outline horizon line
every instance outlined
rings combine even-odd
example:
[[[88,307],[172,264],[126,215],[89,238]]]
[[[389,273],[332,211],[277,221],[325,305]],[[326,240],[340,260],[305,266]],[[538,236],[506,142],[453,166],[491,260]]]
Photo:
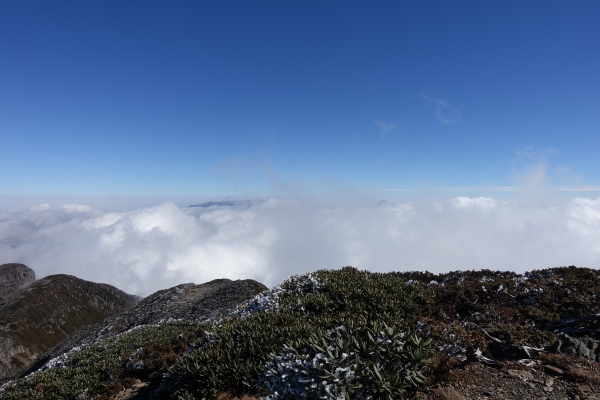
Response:
[[[600,192],[600,186],[537,186],[533,187],[517,186],[449,186],[447,187],[424,187],[408,189],[392,188],[383,188],[379,190],[384,191],[407,192],[422,190],[426,190],[442,192],[508,192],[531,191],[560,192]]]

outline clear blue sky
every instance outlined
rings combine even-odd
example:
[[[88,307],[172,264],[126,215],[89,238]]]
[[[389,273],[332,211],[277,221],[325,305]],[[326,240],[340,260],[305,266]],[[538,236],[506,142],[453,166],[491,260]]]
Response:
[[[502,186],[518,184],[523,175],[535,173],[536,165],[542,165],[547,185],[600,185],[600,1],[179,1],[45,1],[7,0],[0,2],[0,194],[224,194],[269,193],[278,184],[331,184],[361,188],[412,188],[424,186]]]

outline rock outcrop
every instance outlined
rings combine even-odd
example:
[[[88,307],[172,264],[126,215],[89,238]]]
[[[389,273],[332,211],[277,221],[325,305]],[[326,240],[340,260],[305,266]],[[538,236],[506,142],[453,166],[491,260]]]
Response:
[[[43,354],[51,349],[63,339],[84,327],[93,324],[134,305],[139,301],[139,297],[130,295],[110,285],[90,282],[68,275],[51,275],[33,283],[0,302],[0,381],[8,379],[25,371]]]
[[[550,352],[582,357],[592,361],[600,362],[600,341],[589,337],[573,337],[564,333],[558,333],[556,342],[549,348]]]
[[[16,263],[0,264],[0,300],[7,298],[35,281],[35,272],[30,268],[25,265]]]

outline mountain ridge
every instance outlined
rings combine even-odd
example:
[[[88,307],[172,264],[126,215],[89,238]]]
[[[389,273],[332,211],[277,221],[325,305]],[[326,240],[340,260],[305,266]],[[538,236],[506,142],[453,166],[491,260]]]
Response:
[[[189,306],[181,319],[156,321],[158,316],[126,321],[114,334],[62,354],[43,369],[1,387],[0,396],[4,399],[41,398],[55,400],[95,397],[102,400],[147,399],[311,399],[318,398],[453,400],[476,399],[599,399],[600,380],[600,271],[572,266],[525,272],[478,270],[434,274],[427,272],[401,272],[375,273],[347,267],[337,270],[321,270],[291,278],[243,303],[226,315],[207,312],[207,320],[185,321],[195,314]],[[148,308],[155,302],[161,310],[180,307],[196,293],[186,284],[156,293],[155,300],[147,299]],[[128,325],[149,322],[123,331]]]
[[[61,340],[85,326],[95,323],[111,314],[132,306],[141,299],[137,296],[128,294],[108,284],[89,282],[71,275],[57,274],[39,279],[0,302],[0,379],[7,379],[24,371],[41,355],[53,347]]]
[[[87,328],[81,329],[66,337],[54,347],[47,352],[21,376],[24,376],[42,367],[49,361],[63,354],[73,348],[121,334],[135,327],[159,323],[160,321],[183,319],[187,321],[200,321],[227,315],[239,304],[246,301],[267,288],[258,282],[250,279],[233,281],[228,279],[217,279],[203,284],[186,283],[158,291],[142,299],[133,306],[120,312],[109,316],[103,320]]]

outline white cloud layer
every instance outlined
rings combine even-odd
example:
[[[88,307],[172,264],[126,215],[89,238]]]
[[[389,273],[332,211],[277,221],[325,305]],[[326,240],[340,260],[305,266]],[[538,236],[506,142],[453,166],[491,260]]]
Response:
[[[246,207],[183,208],[169,202],[128,211],[107,211],[83,204],[37,205],[21,211],[0,211],[0,263],[21,262],[33,268],[39,277],[57,273],[67,273],[92,281],[109,283],[131,293],[143,295],[184,282],[202,283],[215,278],[253,278],[271,286],[291,275],[323,268],[337,268],[347,265],[374,271],[428,270],[434,272],[481,268],[521,271],[567,265],[600,268],[600,199],[576,198],[560,205],[528,207],[521,206],[515,201],[503,201],[485,197],[457,197],[449,200],[425,202],[395,203],[325,207],[306,200],[272,199]]]

